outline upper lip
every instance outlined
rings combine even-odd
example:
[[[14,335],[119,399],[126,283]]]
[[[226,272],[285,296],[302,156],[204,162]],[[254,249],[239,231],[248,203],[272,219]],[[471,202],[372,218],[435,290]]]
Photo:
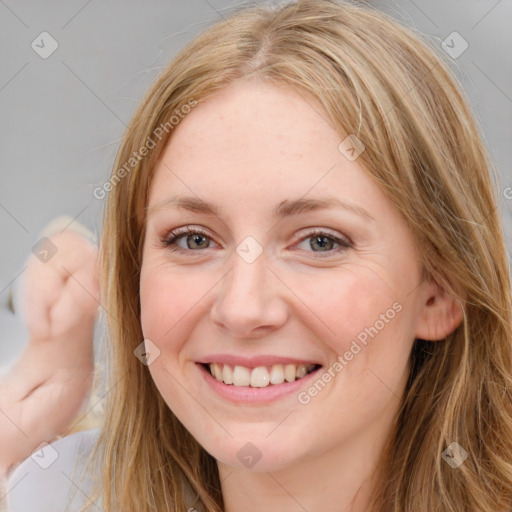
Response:
[[[213,355],[206,356],[195,362],[202,364],[216,363],[227,364],[234,366],[242,366],[250,368],[255,368],[261,366],[271,366],[277,364],[301,364],[306,365],[310,364],[317,365],[321,365],[317,361],[272,355],[263,355],[251,357],[244,357],[231,354],[211,354]]]

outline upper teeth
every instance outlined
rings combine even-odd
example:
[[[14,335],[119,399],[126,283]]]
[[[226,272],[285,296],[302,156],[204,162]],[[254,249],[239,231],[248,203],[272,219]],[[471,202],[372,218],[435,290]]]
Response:
[[[227,364],[217,363],[210,363],[210,373],[219,381],[237,386],[265,387],[271,384],[280,384],[285,381],[292,382],[303,377],[314,369],[316,365],[310,364],[306,365],[302,364],[276,364],[271,367],[270,372],[266,366],[260,366],[252,369],[244,366],[232,366]]]

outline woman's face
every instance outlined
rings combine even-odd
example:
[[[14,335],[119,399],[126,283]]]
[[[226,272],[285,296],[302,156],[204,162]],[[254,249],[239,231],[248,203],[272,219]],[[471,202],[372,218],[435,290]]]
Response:
[[[374,452],[391,427],[408,374],[408,360],[413,340],[421,334],[422,310],[432,287],[422,279],[414,241],[402,218],[369,176],[348,143],[337,135],[319,104],[289,89],[242,80],[194,108],[177,126],[156,170],[150,192],[140,287],[142,329],[154,359],[148,369],[168,406],[203,447],[221,463],[258,470],[277,470],[327,453],[334,454],[358,446],[361,459]],[[204,368],[211,363],[219,363],[212,370],[228,383],[219,381]],[[168,246],[173,230],[178,238]],[[312,367],[320,368],[299,378]]]

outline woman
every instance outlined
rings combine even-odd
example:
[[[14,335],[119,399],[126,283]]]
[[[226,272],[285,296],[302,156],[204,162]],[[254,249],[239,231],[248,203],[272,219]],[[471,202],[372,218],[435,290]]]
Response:
[[[103,281],[111,338],[112,365],[104,423],[97,446],[103,476],[98,486],[105,512],[159,510],[258,511],[269,510],[424,512],[441,511],[508,512],[512,508],[511,303],[508,265],[490,163],[465,100],[439,55],[409,30],[369,8],[322,0],[291,3],[273,10],[262,7],[243,10],[206,31],[180,52],[147,93],[125,134],[110,181],[104,187],[108,197],[102,242]]]

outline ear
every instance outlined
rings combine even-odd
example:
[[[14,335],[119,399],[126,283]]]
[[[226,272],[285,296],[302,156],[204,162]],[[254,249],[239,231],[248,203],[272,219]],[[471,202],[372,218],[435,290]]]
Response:
[[[419,294],[422,302],[417,324],[416,337],[425,340],[432,341],[441,340],[445,338],[454,331],[461,323],[464,317],[463,309],[461,301],[438,284],[438,282],[431,276],[428,280],[423,283],[423,288],[420,294]]]

